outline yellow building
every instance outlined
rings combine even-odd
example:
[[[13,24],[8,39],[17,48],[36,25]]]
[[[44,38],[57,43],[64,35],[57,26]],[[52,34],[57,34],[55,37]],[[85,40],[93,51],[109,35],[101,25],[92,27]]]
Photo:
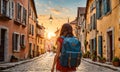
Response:
[[[96,29],[97,31],[96,24],[96,1],[94,0],[89,0],[87,1],[86,12],[86,21],[87,35],[86,39],[87,43],[87,51],[90,51],[91,55],[93,52],[97,52],[96,42],[98,42],[96,40],[97,36]]]
[[[102,56],[106,58],[107,60],[107,61],[111,62],[113,58],[114,57],[116,56],[120,58],[120,27],[119,16],[120,12],[119,14],[120,9],[119,6],[120,8],[119,0],[113,0],[115,1],[111,0],[87,0],[86,17],[87,31],[88,29],[87,38],[88,43],[87,47],[89,48],[89,46],[91,51],[91,48],[97,47],[96,51],[98,56]],[[96,40],[96,42],[92,41],[89,40],[93,39],[98,38]],[[94,20],[94,16],[92,17],[93,16],[91,15],[95,15],[95,19]],[[96,22],[95,24],[93,23]],[[95,29],[93,28],[96,27]]]

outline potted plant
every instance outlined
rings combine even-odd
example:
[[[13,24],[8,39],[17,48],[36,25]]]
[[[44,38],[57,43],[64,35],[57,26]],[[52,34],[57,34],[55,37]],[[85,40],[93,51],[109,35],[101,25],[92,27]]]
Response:
[[[12,54],[10,61],[13,62],[17,62],[18,60],[18,58],[13,55]]]
[[[96,55],[92,55],[91,57],[92,61],[97,61],[97,59]]]
[[[22,50],[23,49],[27,47],[25,45],[21,45]]]
[[[102,63],[105,63],[106,62],[106,58],[102,57]]]
[[[105,63],[106,62],[106,58],[99,56],[98,57],[98,61],[101,63]]]
[[[114,57],[112,61],[112,64],[117,67],[120,65],[120,59],[118,57]]]

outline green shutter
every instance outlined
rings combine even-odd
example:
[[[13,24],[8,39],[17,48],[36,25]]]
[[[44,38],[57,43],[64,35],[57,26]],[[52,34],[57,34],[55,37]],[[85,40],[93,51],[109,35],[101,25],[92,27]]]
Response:
[[[101,57],[102,55],[102,36],[99,36],[98,39],[98,51],[99,49],[98,53],[100,54]]]
[[[103,14],[105,15],[107,12],[107,0],[103,0]]]
[[[106,0],[107,10],[108,13],[111,9],[111,0]]]
[[[96,14],[97,18],[98,20],[100,16],[100,9],[99,4],[100,6],[99,1],[100,0],[96,1],[96,12],[97,16]]]

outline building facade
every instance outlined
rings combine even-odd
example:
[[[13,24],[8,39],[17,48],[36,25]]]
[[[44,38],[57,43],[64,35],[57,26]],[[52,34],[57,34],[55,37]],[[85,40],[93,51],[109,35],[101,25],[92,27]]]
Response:
[[[84,44],[85,44],[86,36],[86,31],[85,18],[85,7],[78,7],[77,14],[77,26],[76,24],[77,28],[77,35],[76,33],[77,38],[81,41],[82,48],[84,53],[86,50],[86,48]]]
[[[119,54],[120,50],[120,20],[119,18],[120,14],[119,16],[120,12],[119,14],[120,8],[120,1],[118,0],[112,1],[114,0],[87,0],[86,13],[86,17],[87,33],[87,39],[88,43],[87,47],[89,51],[90,48],[90,51],[95,50],[96,50],[98,56],[104,57],[108,60],[107,61],[111,62],[114,57],[116,56],[120,58],[120,52]]]
[[[86,40],[88,44],[87,45],[87,50],[89,50],[91,54],[94,52],[98,53],[97,52],[97,49],[96,44],[97,46],[96,40],[97,36],[96,29],[97,31],[96,24],[96,0],[89,0],[87,1],[86,12],[86,24],[87,32],[87,36]]]
[[[75,20],[70,22],[70,24],[72,27],[74,36],[77,36],[77,28],[76,30],[77,24],[77,19],[75,19]]]
[[[36,30],[36,35],[37,47],[37,51],[36,49],[37,56],[45,52],[45,38],[44,40],[45,27],[41,25],[40,26],[37,22],[37,24],[36,27],[37,25]]]
[[[28,49],[27,34],[28,17],[28,0],[0,0],[0,61],[3,62],[8,62],[10,61],[12,56],[13,56],[19,59],[19,60],[26,59],[28,55],[28,51],[27,51]]]
[[[36,38],[36,32],[37,18],[37,14],[35,6],[34,0],[29,0],[29,9],[28,7],[29,11],[29,17],[28,21],[29,21],[28,31],[28,35],[29,49],[29,57],[31,58],[36,56],[37,46],[36,41],[37,43]]]

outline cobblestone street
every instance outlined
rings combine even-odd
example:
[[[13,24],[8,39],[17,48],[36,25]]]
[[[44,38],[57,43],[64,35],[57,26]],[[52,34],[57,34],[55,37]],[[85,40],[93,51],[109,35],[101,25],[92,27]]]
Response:
[[[47,53],[43,56],[42,57],[30,62],[28,62],[24,64],[19,65],[5,70],[2,71],[5,72],[50,72],[51,67],[52,65],[54,54],[52,53]],[[114,71],[110,69],[95,65],[89,63],[84,61],[82,61],[80,66],[78,67],[77,72],[120,72],[118,71]]]

